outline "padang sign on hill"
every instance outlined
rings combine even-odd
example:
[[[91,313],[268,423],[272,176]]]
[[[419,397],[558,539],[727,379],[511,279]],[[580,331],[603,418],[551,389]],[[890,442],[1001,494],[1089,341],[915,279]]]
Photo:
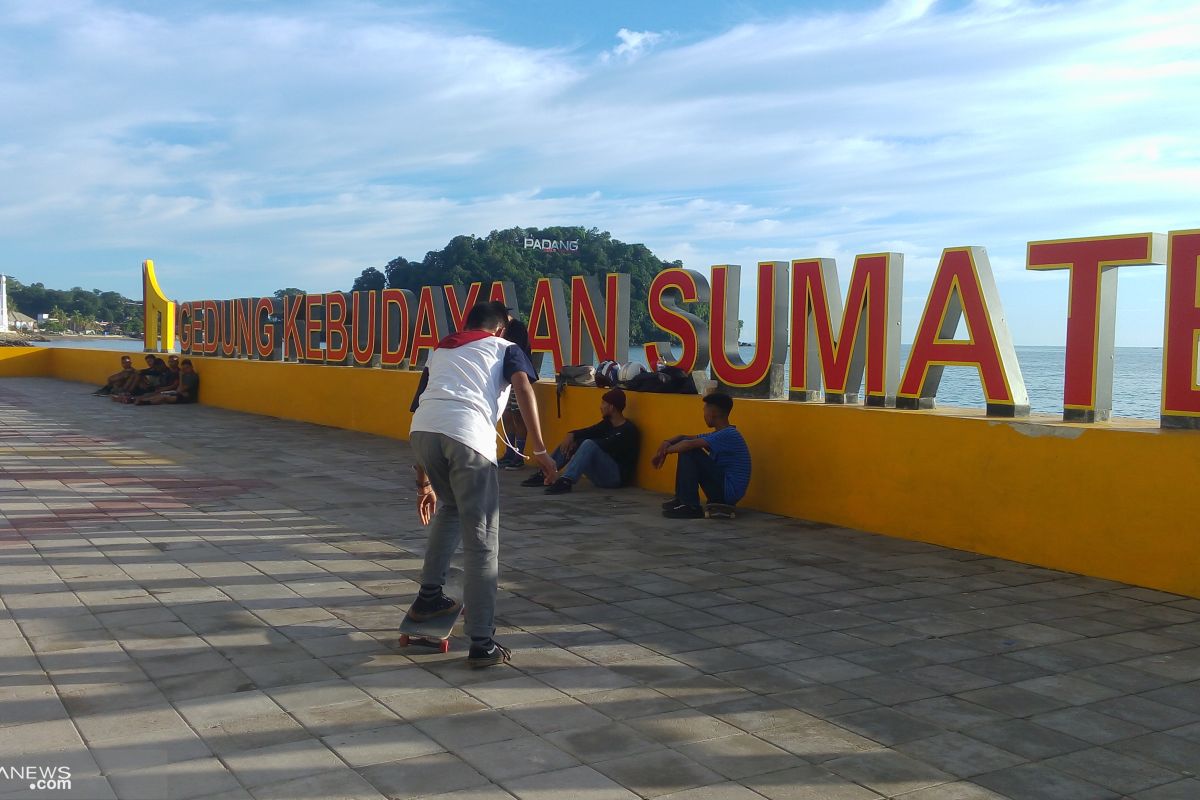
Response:
[[[886,253],[857,256],[844,296],[833,260],[816,258],[758,263],[753,357],[743,359],[738,344],[740,266],[713,266],[710,280],[697,271],[673,267],[656,274],[645,300],[664,341],[644,345],[648,362],[709,371],[720,384],[739,395],[798,401],[919,409],[932,408],[945,366],[973,366],[978,372],[989,416],[1017,417],[1029,414],[1027,394],[986,252],[978,246],[944,249],[905,365],[899,362],[903,255]],[[178,323],[180,349],[184,354],[365,367],[418,369],[442,337],[461,328],[468,309],[481,299],[496,299],[516,309],[515,289],[507,282],[344,293],[170,303],[157,287],[151,262],[144,262],[147,349],[168,349]],[[1030,242],[1027,249],[1027,269],[1069,271],[1063,418],[1084,423],[1108,419],[1111,409],[1117,268],[1166,263],[1167,281],[1161,426],[1200,429],[1200,230]],[[616,273],[603,277],[539,278],[527,317],[535,358],[552,357],[556,371],[566,364],[629,360],[630,276]],[[711,304],[711,326],[687,309],[698,302]],[[968,338],[953,339],[960,322],[965,321]]]

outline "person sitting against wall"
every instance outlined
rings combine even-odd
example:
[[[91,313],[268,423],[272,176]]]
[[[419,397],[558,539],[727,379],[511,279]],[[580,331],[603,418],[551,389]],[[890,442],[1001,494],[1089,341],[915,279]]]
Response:
[[[148,353],[145,357],[147,368],[138,371],[136,378],[122,391],[112,394],[112,401],[127,403],[132,402],[133,398],[155,391],[170,372],[166,364],[160,357]]]
[[[678,454],[675,495],[662,505],[664,517],[675,519],[697,519],[705,516],[698,494],[702,489],[709,503],[732,507],[744,496],[750,480],[751,464],[749,449],[742,435],[729,421],[734,399],[727,394],[717,392],[703,397],[703,418],[711,433],[675,436],[662,442],[652,460],[655,469],[662,468],[669,454]],[[728,510],[712,516],[732,516]]]
[[[125,355],[120,357],[121,370],[109,376],[105,384],[92,393],[99,396],[130,391],[138,376],[138,372],[133,368],[131,356]]]
[[[630,485],[635,474],[640,442],[640,432],[634,423],[625,418],[626,396],[618,387],[607,392],[602,396],[600,406],[601,420],[593,426],[569,432],[551,455],[560,471],[558,479],[544,490],[548,494],[562,494],[572,491],[573,485],[586,475],[596,487],[610,489]],[[544,476],[540,471],[521,482],[522,487],[543,486]]]
[[[184,359],[180,364],[180,370],[177,389],[167,389],[143,395],[134,399],[134,404],[189,404],[198,402],[200,382],[200,376],[195,372],[191,359]]]
[[[166,372],[147,380],[158,382],[154,387],[135,396],[135,402],[142,401],[144,405],[145,399],[156,395],[176,393],[180,385],[181,369],[178,355],[169,355],[166,364]]]

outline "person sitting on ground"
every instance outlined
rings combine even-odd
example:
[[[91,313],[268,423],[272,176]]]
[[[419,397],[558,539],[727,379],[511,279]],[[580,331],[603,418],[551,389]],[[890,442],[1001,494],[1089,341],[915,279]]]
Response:
[[[525,465],[525,457],[523,453],[527,436],[526,428],[518,407],[515,393],[510,393],[508,405],[502,420],[507,436],[512,436],[511,445],[506,442],[506,453],[497,463],[500,468],[508,470],[522,469]],[[532,363],[533,356],[530,346],[528,330],[526,326],[519,318],[514,316],[511,308],[505,307],[506,323],[502,338],[518,346]]]
[[[110,395],[116,392],[122,392],[127,390],[137,378],[138,372],[133,368],[131,356],[125,355],[120,358],[121,367],[120,371],[108,376],[104,385],[95,391],[93,395]]]
[[[653,467],[662,468],[668,454],[678,453],[675,496],[663,504],[663,516],[675,519],[697,519],[705,516],[699,497],[701,488],[710,504],[735,505],[745,494],[751,476],[751,460],[746,441],[729,419],[734,399],[727,394],[716,392],[703,397],[703,416],[705,424],[714,431],[693,436],[679,435],[663,441],[652,460]]]
[[[198,402],[200,378],[196,372],[190,359],[184,359],[180,364],[180,369],[177,389],[167,389],[143,395],[134,399],[134,404],[188,404]]]
[[[147,368],[139,371],[133,383],[123,391],[112,395],[113,401],[129,403],[133,398],[156,391],[170,373],[165,361],[159,357],[149,353],[145,357]]]
[[[560,471],[560,477],[544,490],[548,494],[560,494],[570,492],[574,484],[585,474],[598,488],[610,489],[630,485],[635,474],[640,441],[640,430],[623,415],[626,404],[626,394],[618,388],[606,392],[602,397],[600,405],[601,420],[593,426],[569,432],[552,455]],[[522,486],[541,486],[544,476],[540,471],[523,481]]]

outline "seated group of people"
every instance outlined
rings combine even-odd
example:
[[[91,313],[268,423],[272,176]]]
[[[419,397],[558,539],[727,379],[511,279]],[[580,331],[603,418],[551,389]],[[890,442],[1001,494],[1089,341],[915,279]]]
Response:
[[[190,359],[181,360],[175,355],[170,355],[166,361],[152,354],[146,354],[145,359],[147,367],[141,370],[134,369],[131,356],[121,356],[121,370],[109,376],[105,385],[95,391],[94,395],[109,395],[114,402],[136,404],[182,404],[198,402],[199,378]]]
[[[711,517],[731,517],[733,507],[744,496],[750,480],[751,460],[746,441],[729,419],[734,399],[725,393],[713,393],[703,397],[703,420],[711,432],[694,435],[679,435],[663,441],[651,461],[655,469],[661,468],[670,454],[678,454],[674,496],[662,505],[664,517],[678,519],[693,519],[707,516],[699,495],[703,490]],[[604,393],[600,405],[601,420],[593,426],[568,432],[551,455],[558,469],[558,478],[548,486],[540,469],[520,483],[527,487],[545,486],[544,492],[551,495],[568,493],[583,476],[600,488],[611,489],[629,485],[634,479],[640,443],[640,430],[625,416],[626,398],[624,391],[617,388]]]

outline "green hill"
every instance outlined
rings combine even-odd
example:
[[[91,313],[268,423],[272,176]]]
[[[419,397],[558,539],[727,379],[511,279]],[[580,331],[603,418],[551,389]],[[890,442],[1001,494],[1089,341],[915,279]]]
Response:
[[[629,244],[613,239],[609,232],[579,227],[551,227],[538,229],[515,228],[492,232],[485,237],[457,236],[441,250],[428,252],[420,262],[397,257],[381,269],[367,268],[354,282],[353,290],[392,288],[416,290],[425,285],[468,284],[478,281],[508,280],[515,285],[522,315],[528,314],[537,277],[559,277],[568,284],[571,275],[593,275],[601,278],[612,271],[631,275],[630,336],[633,344],[660,339],[665,335],[651,323],[645,301],[652,278],[664,268],[682,266],[681,261],[664,262],[642,244]],[[547,240],[554,242],[578,242],[578,250],[526,248],[526,239]]]

